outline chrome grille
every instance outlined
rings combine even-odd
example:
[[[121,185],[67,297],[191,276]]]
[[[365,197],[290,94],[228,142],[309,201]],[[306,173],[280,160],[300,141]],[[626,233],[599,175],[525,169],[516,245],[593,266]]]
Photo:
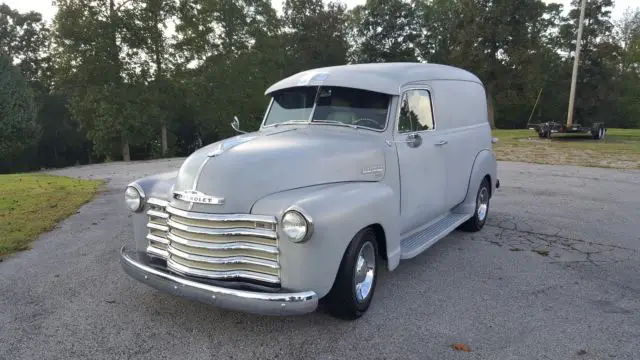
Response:
[[[278,285],[280,281],[279,252],[275,217],[246,214],[213,214],[190,212],[174,208],[165,202],[150,199],[147,213],[149,220],[147,224],[149,245],[147,251],[149,255],[165,259],[170,270],[181,274],[216,279],[243,280],[254,280]]]
[[[167,237],[169,229],[167,222],[169,215],[165,210],[167,202],[152,198],[148,200],[149,208],[146,214],[148,215],[148,220],[147,224],[148,232],[146,237],[149,242],[147,248],[147,252],[149,255],[161,258],[166,259],[168,255],[167,248],[169,244]]]

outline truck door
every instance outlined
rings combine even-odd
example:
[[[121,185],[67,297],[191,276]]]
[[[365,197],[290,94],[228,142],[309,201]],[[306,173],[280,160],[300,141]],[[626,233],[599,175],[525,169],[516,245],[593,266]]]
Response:
[[[446,175],[445,160],[442,147],[437,143],[439,140],[434,121],[430,92],[425,88],[409,88],[403,92],[400,99],[398,117],[395,122],[394,141],[399,161],[400,181],[400,203],[401,233],[405,234],[434,221],[446,213],[447,209],[445,205],[446,193]]]

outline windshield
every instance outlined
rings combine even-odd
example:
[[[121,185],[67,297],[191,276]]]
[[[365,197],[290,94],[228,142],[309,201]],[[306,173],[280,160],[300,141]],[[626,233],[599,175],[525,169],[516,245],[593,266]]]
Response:
[[[370,91],[343,87],[330,87],[296,87],[280,90],[272,94],[273,100],[265,121],[264,126],[299,121],[317,123],[334,123],[352,125],[379,130],[385,129],[388,107],[390,99],[389,95]]]

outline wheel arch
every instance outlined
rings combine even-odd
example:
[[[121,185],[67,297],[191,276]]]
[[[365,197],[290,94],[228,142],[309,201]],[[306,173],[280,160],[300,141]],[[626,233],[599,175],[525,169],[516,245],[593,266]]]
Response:
[[[491,149],[482,149],[476,156],[469,177],[466,194],[463,201],[453,209],[453,212],[458,213],[472,213],[475,209],[476,192],[482,181],[486,178],[488,178],[490,185],[490,196],[495,193],[497,177],[497,161],[495,155]]]

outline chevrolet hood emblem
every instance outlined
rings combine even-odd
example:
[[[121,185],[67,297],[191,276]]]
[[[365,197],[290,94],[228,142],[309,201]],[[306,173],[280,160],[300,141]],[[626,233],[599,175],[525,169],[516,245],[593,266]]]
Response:
[[[223,205],[225,200],[224,198],[211,196],[194,190],[189,190],[185,191],[178,191],[174,192],[173,197],[176,199],[181,200],[187,202],[204,204],[217,205]]]

